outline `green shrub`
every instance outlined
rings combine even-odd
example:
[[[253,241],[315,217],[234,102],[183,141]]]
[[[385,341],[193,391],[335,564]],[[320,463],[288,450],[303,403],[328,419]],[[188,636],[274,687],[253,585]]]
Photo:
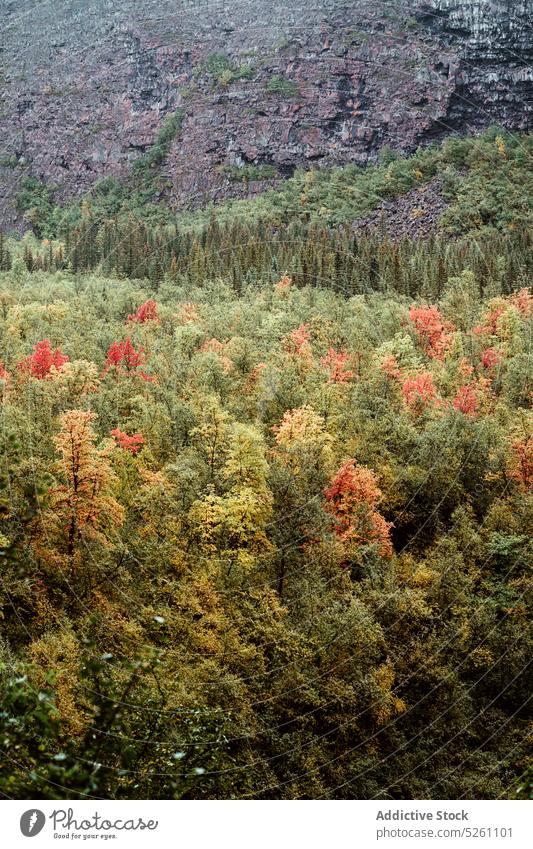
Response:
[[[288,97],[294,97],[298,92],[298,88],[296,84],[280,74],[275,74],[267,81],[266,89],[269,94],[277,94]]]
[[[19,211],[24,213],[24,218],[32,225],[35,232],[39,238],[51,238],[56,234],[57,214],[59,209],[54,199],[55,193],[58,187],[54,185],[47,185],[37,178],[32,176],[26,176],[21,183],[21,189],[16,198],[16,206]]]
[[[237,80],[248,79],[252,76],[253,71],[250,65],[244,64],[237,66],[231,61],[227,55],[221,52],[213,52],[207,58],[203,66],[204,70],[222,86],[227,86]]]
[[[11,168],[15,168],[18,163],[18,159],[16,155],[4,155],[0,157],[0,167]]]
[[[225,71],[231,69],[231,63],[228,56],[222,52],[212,52],[207,58],[205,62],[205,70],[211,75],[217,78]]]
[[[174,113],[167,115],[163,121],[159,131],[156,133],[153,144],[146,154],[139,158],[134,164],[134,171],[140,174],[151,172],[154,166],[161,164],[169,152],[171,142],[176,136],[180,130],[183,121],[184,113],[182,109],[177,109]]]
[[[277,170],[274,166],[266,164],[252,165],[254,164],[246,164],[240,167],[235,165],[225,165],[219,170],[224,174],[233,182],[245,182],[267,180],[272,180],[279,176]]]

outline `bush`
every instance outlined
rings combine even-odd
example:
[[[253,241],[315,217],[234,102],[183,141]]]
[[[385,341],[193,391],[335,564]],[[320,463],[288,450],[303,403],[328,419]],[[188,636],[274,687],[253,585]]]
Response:
[[[231,61],[227,55],[221,52],[213,52],[207,58],[204,67],[205,71],[217,81],[221,86],[226,86],[237,80],[250,78],[253,72],[251,66],[246,64],[237,66]]]
[[[296,84],[280,74],[276,74],[271,77],[267,83],[266,89],[269,94],[277,94],[288,97],[294,97],[298,92],[298,88]]]
[[[250,164],[246,164],[240,167],[235,165],[229,165],[223,166],[220,170],[233,182],[244,182],[267,180],[272,180],[279,176],[277,170],[273,165],[263,164],[256,165]]]
[[[53,198],[58,187],[54,185],[47,185],[37,178],[32,176],[23,178],[21,185],[22,187],[17,197],[16,202],[17,209],[24,213],[25,219],[31,223],[36,234],[40,238],[52,238],[56,232],[58,207]]]

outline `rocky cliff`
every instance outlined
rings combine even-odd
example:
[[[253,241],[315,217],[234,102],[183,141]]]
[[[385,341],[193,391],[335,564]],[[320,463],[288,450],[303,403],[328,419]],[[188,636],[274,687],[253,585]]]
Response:
[[[4,2],[0,82],[0,215],[5,226],[18,223],[15,201],[22,177],[28,173],[57,186],[60,199],[78,195],[106,175],[128,178],[133,162],[150,149],[166,115],[183,110],[181,128],[170,141],[158,166],[166,180],[164,191],[173,208],[185,208],[235,195],[257,192],[301,167],[368,161],[385,145],[405,150],[452,133],[472,133],[497,122],[516,130],[528,129],[532,110],[533,0],[425,0],[284,0],[243,0],[200,2],[193,0],[77,0]]]

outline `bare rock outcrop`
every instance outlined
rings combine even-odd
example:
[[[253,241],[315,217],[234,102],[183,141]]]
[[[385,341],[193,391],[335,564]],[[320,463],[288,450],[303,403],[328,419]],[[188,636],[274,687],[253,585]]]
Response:
[[[533,0],[426,0],[308,0],[235,0],[231,2],[180,0],[59,0],[53,2],[6,2],[0,86],[0,218],[7,227],[18,223],[15,200],[22,176],[28,173],[56,186],[62,200],[79,195],[104,176],[128,177],[134,160],[148,150],[165,116],[182,107],[185,115],[181,131],[171,144],[162,166],[168,200],[176,210],[256,192],[301,168],[372,160],[384,145],[406,151],[449,134],[475,132],[497,121],[512,130],[529,129],[532,109]]]

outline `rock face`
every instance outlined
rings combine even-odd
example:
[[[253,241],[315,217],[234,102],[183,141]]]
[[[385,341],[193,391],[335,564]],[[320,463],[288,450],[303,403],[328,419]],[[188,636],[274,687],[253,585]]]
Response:
[[[177,210],[258,191],[297,168],[368,161],[385,145],[405,151],[448,134],[474,132],[496,122],[517,130],[527,129],[531,120],[533,80],[532,0],[307,0],[225,0],[47,0],[5,3],[0,99],[0,217],[5,227],[18,223],[14,202],[23,173],[29,173],[57,186],[63,200],[80,194],[104,176],[127,177],[133,161],[149,148],[164,117],[179,107],[186,111],[180,135],[173,140],[161,168],[168,181],[168,200]]]

